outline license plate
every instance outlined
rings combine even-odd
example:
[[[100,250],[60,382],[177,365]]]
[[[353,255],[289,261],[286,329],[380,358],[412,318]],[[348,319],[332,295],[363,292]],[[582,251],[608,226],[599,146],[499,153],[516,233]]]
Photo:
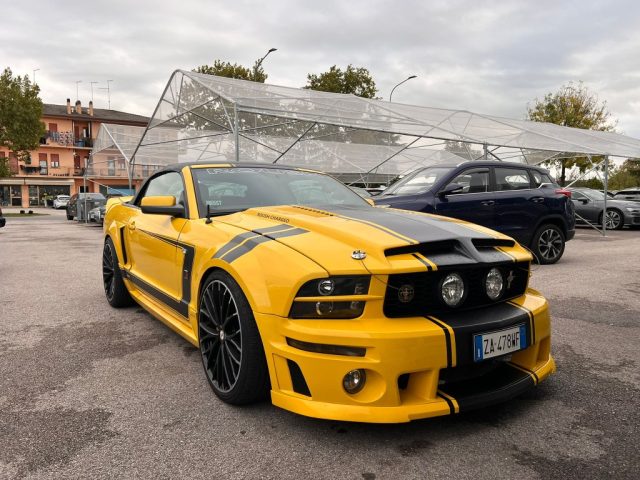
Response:
[[[486,359],[503,355],[525,348],[527,344],[526,339],[526,329],[524,323],[505,329],[497,331],[474,335],[474,361],[478,362]]]

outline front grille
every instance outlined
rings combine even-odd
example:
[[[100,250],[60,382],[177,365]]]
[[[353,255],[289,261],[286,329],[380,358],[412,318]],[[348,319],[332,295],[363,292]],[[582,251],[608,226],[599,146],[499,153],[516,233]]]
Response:
[[[485,306],[504,301],[522,295],[527,287],[529,275],[529,262],[519,262],[514,264],[455,266],[443,268],[436,271],[390,275],[386,291],[384,305],[384,314],[391,318],[433,315]],[[465,283],[466,295],[461,306],[453,308],[445,304],[441,297],[440,290],[440,284],[446,275],[452,272],[460,274]],[[485,278],[490,269],[495,267],[499,268],[505,280],[505,290],[502,296],[495,302],[488,298],[485,291]],[[413,298],[408,301],[407,291],[413,290]],[[412,288],[402,288],[408,286]]]

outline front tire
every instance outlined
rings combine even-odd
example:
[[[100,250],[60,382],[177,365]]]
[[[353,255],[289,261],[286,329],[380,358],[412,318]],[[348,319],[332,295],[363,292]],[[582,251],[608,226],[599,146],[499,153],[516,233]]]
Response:
[[[202,288],[199,301],[198,328],[199,345],[205,374],[214,393],[226,403],[237,405],[249,404],[265,399],[269,391],[269,377],[261,338],[250,305],[238,284],[224,271],[214,271],[207,278]]]
[[[565,238],[561,229],[555,225],[551,224],[544,224],[537,230],[532,242],[531,247],[536,259],[539,264],[551,264],[556,263],[562,257],[565,246]]]
[[[135,303],[129,293],[125,285],[118,265],[117,256],[114,245],[111,238],[107,238],[104,245],[103,252],[102,268],[103,274],[103,284],[107,300],[112,307],[118,308],[130,306]]]

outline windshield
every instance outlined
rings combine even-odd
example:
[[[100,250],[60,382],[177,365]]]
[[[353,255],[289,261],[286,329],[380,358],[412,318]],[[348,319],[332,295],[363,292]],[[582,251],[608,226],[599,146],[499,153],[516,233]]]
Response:
[[[358,206],[369,205],[364,199],[336,180],[326,175],[287,169],[234,167],[236,168],[193,168],[192,173],[196,188],[200,215],[205,217],[208,205],[212,214],[230,213],[254,207],[284,205],[303,205],[319,207],[326,206]]]
[[[408,195],[424,193],[430,189],[435,183],[441,179],[451,171],[453,167],[429,167],[414,172],[398,181],[383,192],[383,196],[391,194],[398,195]]]

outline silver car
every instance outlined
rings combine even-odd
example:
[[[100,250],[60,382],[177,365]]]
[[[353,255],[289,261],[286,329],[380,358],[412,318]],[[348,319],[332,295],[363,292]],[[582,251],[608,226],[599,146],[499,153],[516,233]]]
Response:
[[[69,201],[70,197],[69,195],[58,195],[54,198],[53,203],[53,208],[55,209],[59,209],[66,208],[67,205]]]
[[[601,225],[604,211],[604,194],[597,190],[585,188],[571,188],[572,200],[575,208],[576,220],[582,223],[588,221],[589,223]],[[632,201],[625,201],[611,198],[607,198],[606,228],[611,230],[622,229],[625,225],[631,227],[636,227],[640,226],[640,203]]]

